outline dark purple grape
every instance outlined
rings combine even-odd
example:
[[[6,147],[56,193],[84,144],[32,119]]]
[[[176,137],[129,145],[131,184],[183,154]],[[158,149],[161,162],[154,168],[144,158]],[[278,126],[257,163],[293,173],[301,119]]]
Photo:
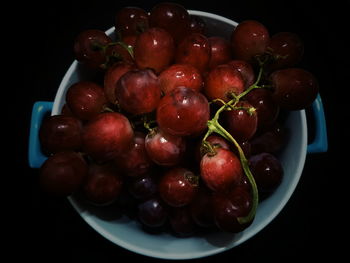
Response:
[[[252,174],[256,182],[259,193],[270,193],[276,189],[280,184],[282,180],[283,176],[283,167],[279,161],[276,157],[269,153],[260,153],[262,154],[255,155],[249,158],[249,166]]]
[[[157,191],[157,182],[154,176],[150,175],[144,175],[137,177],[133,178],[133,179],[129,186],[129,190],[133,197],[137,199],[144,200],[145,200],[153,196]]]
[[[153,198],[143,202],[138,205],[138,217],[142,224],[143,224],[148,227],[154,228],[155,227],[160,227],[164,225],[167,219],[168,215],[167,207],[166,206],[162,201],[162,200],[156,197]]]

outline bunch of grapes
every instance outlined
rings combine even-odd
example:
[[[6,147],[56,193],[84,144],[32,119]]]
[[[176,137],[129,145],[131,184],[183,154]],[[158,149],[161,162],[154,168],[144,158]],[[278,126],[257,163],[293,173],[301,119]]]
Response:
[[[87,30],[80,33],[74,42],[74,53],[82,66],[103,76],[101,81],[82,80],[70,86],[66,94],[66,102],[60,115],[47,117],[43,122],[39,133],[42,149],[49,156],[40,169],[40,180],[44,189],[53,194],[64,196],[74,195],[94,205],[101,206],[115,205],[115,209],[133,211],[142,226],[153,229],[169,229],[178,236],[189,236],[201,229],[214,229],[236,233],[248,227],[254,219],[259,202],[270,195],[279,185],[283,179],[283,168],[277,157],[285,142],[289,132],[283,126],[284,112],[303,109],[312,103],[318,92],[318,85],[314,76],[306,70],[295,67],[302,58],[304,50],[302,41],[295,33],[281,32],[271,36],[265,26],[256,21],[246,20],[233,27],[230,39],[207,35],[205,21],[198,16],[190,15],[183,6],[173,3],[159,3],[148,12],[138,7],[125,7],[117,12],[115,20],[115,40],[99,30]]]

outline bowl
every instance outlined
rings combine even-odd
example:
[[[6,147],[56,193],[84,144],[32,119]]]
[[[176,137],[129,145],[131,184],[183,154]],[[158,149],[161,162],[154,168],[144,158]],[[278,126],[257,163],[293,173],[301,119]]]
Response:
[[[104,237],[117,245],[134,252],[147,256],[165,259],[193,259],[216,254],[233,248],[246,241],[255,235],[270,223],[280,212],[289,200],[297,185],[303,169],[307,152],[323,152],[327,150],[327,140],[324,116],[321,98],[319,94],[311,108],[315,118],[316,134],[314,142],[308,145],[307,138],[307,124],[306,115],[304,110],[290,112],[285,124],[292,134],[289,139],[287,144],[278,157],[285,171],[282,183],[271,196],[259,204],[253,224],[239,234],[235,234],[220,232],[214,232],[203,235],[184,238],[176,237],[168,233],[161,233],[152,235],[143,231],[139,223],[124,216],[116,218],[106,218],[101,209],[95,208],[73,196],[67,197],[74,208],[89,225]],[[51,114],[56,115],[60,113],[65,101],[65,94],[70,85],[80,80],[90,78],[77,61],[74,61],[66,73],[60,85],[53,102],[37,102],[33,108],[29,152],[29,162],[31,167],[39,167],[46,157],[40,152],[37,139],[37,132],[44,112],[52,110]],[[208,35],[229,37],[237,22],[215,14],[193,10],[189,10],[189,14],[200,16],[205,22],[208,28]],[[105,32],[109,35],[114,35],[114,27]]]

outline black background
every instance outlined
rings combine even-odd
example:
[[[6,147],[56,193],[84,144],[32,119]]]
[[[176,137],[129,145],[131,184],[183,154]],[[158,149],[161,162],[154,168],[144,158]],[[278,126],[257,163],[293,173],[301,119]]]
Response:
[[[247,19],[255,19],[265,24],[271,34],[281,31],[290,31],[299,34],[305,43],[305,56],[300,66],[310,71],[318,78],[327,120],[329,144],[329,151],[324,154],[308,154],[302,176],[294,194],[282,212],[264,229],[255,236],[239,246],[224,253],[193,261],[208,262],[255,260],[282,261],[290,259],[324,259],[328,257],[334,259],[340,255],[340,251],[337,237],[343,232],[344,222],[341,185],[346,175],[342,173],[340,157],[340,151],[344,148],[347,125],[346,112],[346,103],[341,100],[349,86],[347,81],[349,69],[346,41],[346,5],[301,1],[232,1],[228,2],[216,1],[199,2],[191,1],[178,1],[188,9],[201,10],[221,15],[238,22]],[[150,258],[135,254],[113,244],[98,234],[83,221],[66,199],[54,198],[42,192],[38,184],[38,170],[28,168],[27,156],[30,116],[33,103],[40,100],[53,101],[60,82],[69,66],[74,59],[72,47],[75,36],[83,30],[92,28],[106,30],[113,25],[115,11],[124,6],[139,6],[149,11],[157,1],[117,1],[109,2],[105,1],[64,3],[60,1],[49,1],[38,4],[32,2],[24,5],[19,3],[15,14],[19,23],[15,29],[18,38],[15,53],[20,57],[15,59],[16,65],[10,87],[14,92],[8,103],[6,115],[11,116],[15,129],[10,131],[15,137],[15,171],[11,173],[16,180],[10,191],[21,198],[14,206],[19,215],[14,216],[17,221],[14,247],[22,253],[15,253],[40,262],[65,261],[122,262],[135,259],[147,262],[160,262],[161,260]]]

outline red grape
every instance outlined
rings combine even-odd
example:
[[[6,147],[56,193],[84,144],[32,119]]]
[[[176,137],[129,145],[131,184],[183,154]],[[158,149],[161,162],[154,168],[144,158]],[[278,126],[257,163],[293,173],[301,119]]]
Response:
[[[209,105],[205,96],[189,88],[183,87],[177,87],[161,99],[157,109],[157,122],[161,130],[172,135],[182,136],[197,135],[205,130],[207,126],[207,122],[209,119]]]
[[[271,79],[274,90],[273,97],[280,107],[284,109],[291,110],[299,110],[310,106],[315,99],[318,93],[319,87],[317,80],[314,75],[307,71],[299,68],[289,68],[276,71],[271,74]]]
[[[43,164],[40,169],[40,181],[41,185],[48,193],[61,196],[67,196],[72,194],[78,190],[81,186],[88,172],[88,167],[86,163],[80,154],[75,152],[68,151],[66,152],[60,152],[53,155],[48,158]]]
[[[271,65],[270,64],[268,69],[273,70],[295,66],[301,59],[303,55],[304,51],[304,46],[302,41],[299,36],[293,33],[289,32],[279,32],[271,37],[270,42],[268,46],[269,51],[271,52],[274,58]]]
[[[210,69],[214,68],[219,65],[227,63],[231,58],[232,56],[231,47],[229,41],[222,37],[216,37],[218,36],[214,37],[210,37],[208,38],[211,48],[211,55],[209,63],[209,67]]]
[[[94,117],[103,111],[105,105],[106,105],[107,101],[102,87],[95,83],[87,81],[80,81],[70,86],[66,94],[66,102],[74,116],[82,120],[88,120]]]
[[[155,5],[152,9],[150,13],[150,27],[159,27],[165,29],[174,39],[175,43],[179,43],[184,37],[188,33],[189,29],[190,20],[188,11],[181,5],[176,3],[162,2]]]
[[[214,207],[214,215],[215,223],[219,229],[223,231],[236,233],[242,231],[252,223],[242,224],[238,223],[238,217],[248,216],[252,205],[252,198],[250,193],[243,187],[237,186],[233,190],[226,194],[219,193],[215,194],[213,199]]]
[[[145,140],[145,147],[148,155],[153,161],[159,165],[166,166],[172,166],[178,164],[181,160],[184,154],[186,147],[186,142],[183,137],[176,136],[164,133],[161,129],[157,129],[148,133]]]
[[[255,80],[255,75],[254,70],[252,66],[249,62],[242,60],[232,60],[227,63],[227,64],[231,66],[240,72],[245,84],[245,89],[247,89],[252,85],[254,84]]]
[[[222,148],[216,148],[214,154],[210,153],[206,153],[202,158],[200,165],[200,171],[201,177],[205,183],[211,190],[216,191],[225,191],[230,189],[230,188],[238,183],[243,175],[243,170],[239,159],[234,153],[229,150]]]
[[[197,91],[201,91],[203,84],[203,80],[201,75],[199,71],[194,67],[188,64],[174,64],[163,71],[159,76],[160,86],[163,93],[166,94],[173,90],[175,88],[179,86],[184,86],[188,88],[192,88],[192,89]]]
[[[256,112],[252,105],[245,101],[241,101],[236,104],[237,109],[232,109],[223,113],[223,119],[224,126],[229,133],[237,140],[241,142],[246,141],[253,137],[257,129],[258,117]]]
[[[130,148],[117,157],[115,160],[119,168],[120,168],[124,171],[126,175],[131,176],[139,176],[148,173],[153,164],[151,160],[147,154],[145,147],[145,134],[140,132],[135,132],[133,142]]]
[[[206,29],[206,25],[204,21],[201,17],[194,15],[190,15],[189,33],[196,33],[205,34]]]
[[[112,159],[128,150],[131,146],[134,134],[130,122],[124,115],[117,113],[101,113],[91,120],[84,126],[83,133],[83,151],[88,154],[94,159],[98,161],[104,161]]]
[[[147,69],[148,70],[136,70],[130,71],[121,76],[117,83],[116,92],[116,97],[121,108],[132,114],[138,115],[151,112],[157,108],[161,96],[161,92],[158,78],[151,70]]]
[[[137,35],[145,31],[149,26],[149,16],[146,11],[138,7],[124,7],[117,12],[115,19],[115,28],[118,33],[123,37],[133,35]]]
[[[120,195],[123,183],[123,180],[116,170],[114,166],[110,164],[99,165],[93,164],[90,165],[88,175],[85,181],[84,180],[83,191],[84,197],[91,202],[96,205],[107,205],[113,202]]]
[[[226,65],[220,65],[209,71],[205,81],[204,90],[205,94],[209,100],[219,99],[223,100],[227,102],[233,98],[231,93],[238,95],[244,91],[245,85],[241,73],[233,68],[232,66]]]
[[[112,42],[111,38],[106,35],[105,32],[98,30],[85,30],[79,34],[75,40],[74,45],[74,50],[75,56],[77,60],[90,68],[95,69],[99,68],[106,62],[106,58],[104,50],[107,45]]]
[[[116,91],[117,83],[121,76],[122,76],[127,72],[132,70],[135,69],[133,65],[128,63],[122,62],[115,64],[107,70],[107,71],[104,76],[104,89],[105,95],[108,101],[113,104],[116,104],[117,100],[115,93]]]
[[[39,136],[40,142],[42,149],[45,153],[54,153],[62,151],[79,150],[81,146],[82,142],[81,136],[82,130],[82,126],[81,121],[76,118],[71,116],[60,115],[56,115],[45,118],[42,123],[39,132]]]
[[[268,45],[270,40],[269,33],[265,26],[258,22],[253,20],[246,20],[238,24],[238,25],[234,30],[231,36],[231,43],[232,47],[233,55],[235,59],[244,60],[250,62],[254,62],[254,58],[258,55],[262,55],[265,51]]]
[[[136,41],[135,46],[134,53],[136,65],[141,69],[151,68],[157,73],[159,73],[167,67],[171,63],[174,56],[174,50],[175,50],[173,38],[171,36],[168,32],[161,28],[151,28],[139,35]]]
[[[208,38],[201,34],[197,33],[192,33],[183,39],[178,46],[175,55],[175,62],[179,64],[189,64],[195,67],[202,73],[207,69],[209,64],[211,53],[211,49],[210,44]]]
[[[160,180],[159,185],[159,191],[160,195],[165,202],[169,205],[175,207],[181,207],[189,204],[194,198],[196,194],[198,187],[198,177],[191,172],[185,168],[177,167],[178,168],[173,168],[165,173]]]
[[[245,98],[256,110],[257,115],[258,119],[258,129],[263,130],[272,126],[277,119],[278,115],[279,115],[280,109],[277,103],[273,100],[272,93],[270,90],[262,88],[258,89],[255,89],[249,92],[245,97]]]

